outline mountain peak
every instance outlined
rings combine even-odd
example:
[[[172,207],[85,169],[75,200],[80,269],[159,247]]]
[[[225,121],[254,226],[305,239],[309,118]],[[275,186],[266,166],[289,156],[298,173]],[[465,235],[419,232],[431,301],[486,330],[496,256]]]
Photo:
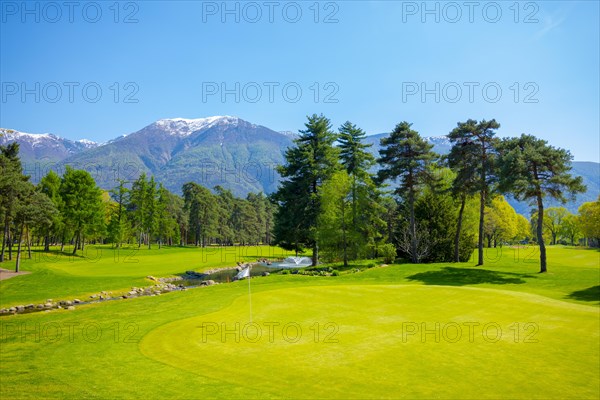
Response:
[[[155,122],[153,125],[157,126],[165,130],[171,134],[181,136],[187,136],[198,130],[209,128],[216,125],[236,125],[243,121],[239,118],[234,116],[213,116],[211,117],[199,118],[195,119],[177,118],[162,119]]]

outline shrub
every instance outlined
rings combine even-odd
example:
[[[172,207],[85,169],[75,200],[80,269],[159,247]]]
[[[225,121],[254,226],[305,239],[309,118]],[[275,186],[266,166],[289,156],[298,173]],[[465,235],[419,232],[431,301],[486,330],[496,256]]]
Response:
[[[385,263],[393,263],[396,257],[396,248],[393,244],[387,243],[379,247],[379,252],[383,257]]]
[[[339,276],[340,274],[341,273],[337,270],[333,270],[331,274],[333,276]]]

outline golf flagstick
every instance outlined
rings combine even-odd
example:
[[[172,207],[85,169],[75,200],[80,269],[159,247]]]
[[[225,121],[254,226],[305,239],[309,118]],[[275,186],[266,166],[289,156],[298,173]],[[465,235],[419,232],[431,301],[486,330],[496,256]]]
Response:
[[[250,274],[251,268],[250,270],[251,266],[249,263],[248,268],[248,274],[247,278],[248,282],[249,303],[250,317],[250,323],[252,323],[252,311],[251,292],[251,287],[250,282],[251,278]]]

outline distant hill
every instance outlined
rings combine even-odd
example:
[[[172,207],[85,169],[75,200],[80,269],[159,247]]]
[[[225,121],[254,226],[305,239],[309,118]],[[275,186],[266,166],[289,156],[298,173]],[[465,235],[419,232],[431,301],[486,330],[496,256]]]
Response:
[[[270,193],[276,190],[279,180],[275,167],[283,163],[285,150],[292,145],[297,134],[289,131],[277,132],[263,126],[254,124],[236,117],[218,116],[196,119],[175,118],[159,120],[135,132],[101,144],[85,140],[73,141],[50,134],[38,135],[0,128],[0,145],[15,141],[20,143],[21,155],[26,171],[35,183],[51,168],[61,173],[66,164],[90,171],[100,186],[106,190],[116,186],[118,179],[134,180],[143,172],[153,175],[171,191],[181,193],[181,186],[188,181],[195,181],[209,188],[220,185],[231,190],[236,196],[244,196],[250,192]],[[595,200],[600,192],[600,164],[592,162],[573,162],[573,174],[582,176],[588,190],[566,206],[575,213],[582,202]],[[446,136],[434,136],[424,138],[434,145],[433,150],[440,154],[447,154],[452,146]],[[378,158],[380,139],[388,134],[382,133],[366,137],[366,142],[374,145],[369,150]],[[530,205],[509,199],[516,211],[529,216]],[[549,202],[548,206],[557,205]]]

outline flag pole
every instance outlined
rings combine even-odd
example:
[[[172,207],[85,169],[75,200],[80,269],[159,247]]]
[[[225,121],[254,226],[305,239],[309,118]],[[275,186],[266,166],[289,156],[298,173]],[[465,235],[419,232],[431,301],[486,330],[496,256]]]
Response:
[[[251,278],[250,274],[251,268],[250,270],[251,266],[249,263],[248,268],[248,278],[247,276],[248,281],[248,285],[249,301],[250,319],[250,323],[252,323],[252,310],[251,293],[251,289],[250,282]]]

